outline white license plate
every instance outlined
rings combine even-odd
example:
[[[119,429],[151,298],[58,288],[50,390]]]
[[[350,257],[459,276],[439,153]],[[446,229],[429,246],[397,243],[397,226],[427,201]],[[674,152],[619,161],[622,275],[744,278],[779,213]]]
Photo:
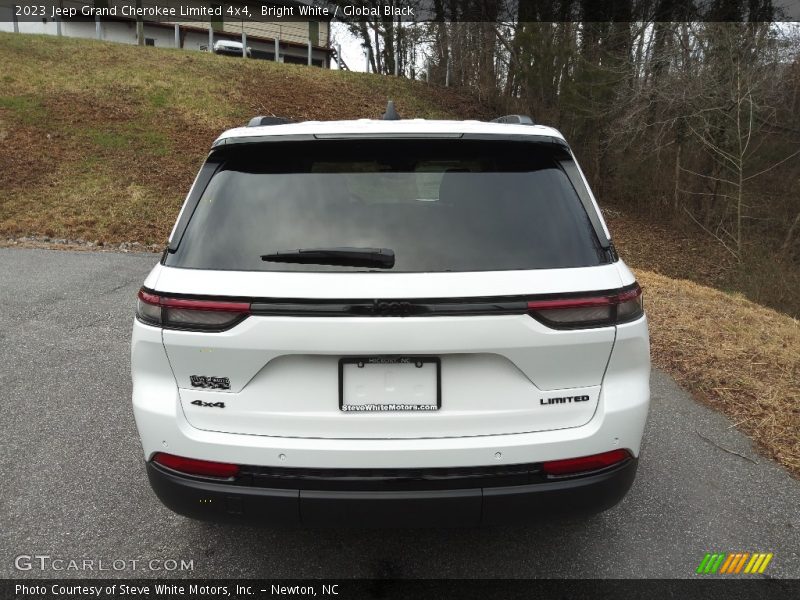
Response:
[[[435,357],[350,357],[339,359],[339,387],[340,409],[345,412],[385,412],[412,411],[429,412],[438,410],[441,405],[440,360]]]

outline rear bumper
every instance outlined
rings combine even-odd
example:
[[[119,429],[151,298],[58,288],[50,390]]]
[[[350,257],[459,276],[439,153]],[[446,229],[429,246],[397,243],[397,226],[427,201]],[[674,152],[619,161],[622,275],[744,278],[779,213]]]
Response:
[[[314,483],[300,480],[295,487],[269,487],[216,482],[180,475],[149,462],[146,470],[152,487],[162,503],[178,514],[202,520],[236,522],[274,526],[397,527],[466,527],[478,525],[496,525],[551,517],[556,514],[565,516],[596,513],[611,508],[623,498],[633,483],[638,461],[633,458],[623,464],[604,471],[584,476],[516,485],[496,485],[476,486],[476,481],[464,479],[462,488],[457,480],[449,480],[447,489],[402,489],[390,490],[358,489],[314,489]]]

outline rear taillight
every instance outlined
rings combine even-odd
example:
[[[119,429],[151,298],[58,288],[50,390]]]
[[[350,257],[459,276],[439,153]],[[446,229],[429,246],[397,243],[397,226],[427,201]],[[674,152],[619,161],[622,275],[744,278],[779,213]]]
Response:
[[[583,474],[612,467],[627,461],[630,457],[629,451],[621,449],[611,451],[594,455],[567,459],[544,462],[541,468],[545,474],[551,476],[562,476]]]
[[[137,312],[137,319],[147,324],[174,329],[209,331],[223,331],[237,324],[250,314],[250,304],[246,302],[207,300],[167,297],[158,295],[142,289],[138,293]]]
[[[212,477],[229,479],[237,476],[240,470],[239,466],[235,464],[216,462],[189,458],[158,452],[153,457],[153,462],[164,467],[186,474],[207,477]]]
[[[608,294],[529,301],[526,306],[530,315],[546,325],[556,328],[579,328],[609,326],[634,320],[643,315],[642,291],[638,284],[634,284],[621,290]]]

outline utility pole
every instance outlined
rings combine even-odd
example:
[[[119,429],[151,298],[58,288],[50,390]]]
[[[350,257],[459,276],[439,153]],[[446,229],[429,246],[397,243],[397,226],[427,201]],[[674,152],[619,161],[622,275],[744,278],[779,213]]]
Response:
[[[144,29],[143,18],[137,15],[136,24],[137,44],[141,46],[145,45],[144,34]],[[142,8],[142,0],[136,0],[136,7],[140,12]]]
[[[244,29],[244,22],[242,22],[242,37],[241,35],[242,43],[242,56],[243,58],[247,58],[247,35],[245,30]]]

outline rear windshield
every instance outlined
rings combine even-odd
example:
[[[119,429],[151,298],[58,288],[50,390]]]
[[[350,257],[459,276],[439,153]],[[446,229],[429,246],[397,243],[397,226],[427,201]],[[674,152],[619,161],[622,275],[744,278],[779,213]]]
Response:
[[[167,256],[165,264],[185,268],[266,271],[366,271],[374,268],[262,261],[261,255],[305,249],[352,248],[389,248],[396,258],[390,272],[451,272],[519,270],[594,266],[606,262],[586,212],[559,161],[568,160],[566,153],[549,145],[457,140],[372,140],[250,144],[228,150],[221,166],[204,191],[175,252]]]

